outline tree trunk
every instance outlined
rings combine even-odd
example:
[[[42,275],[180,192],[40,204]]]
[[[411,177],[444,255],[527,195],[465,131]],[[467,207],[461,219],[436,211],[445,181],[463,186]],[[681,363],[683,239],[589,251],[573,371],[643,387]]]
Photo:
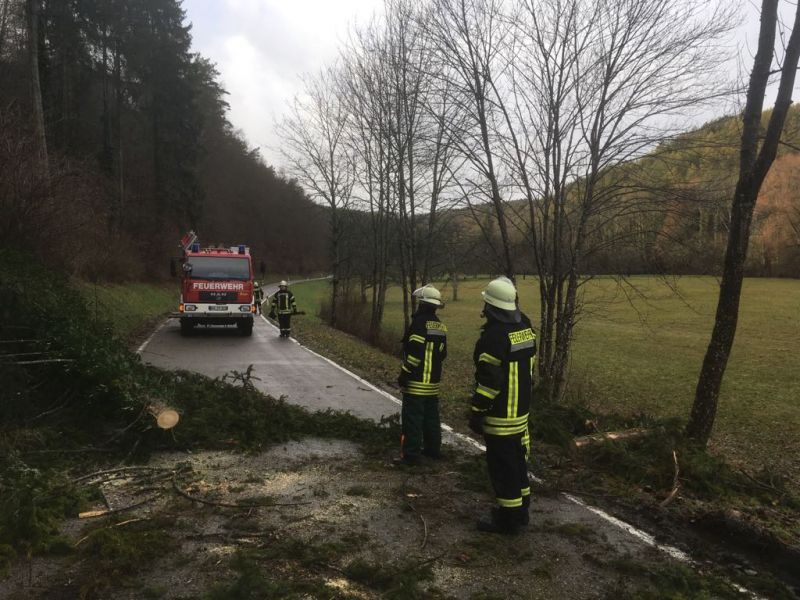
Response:
[[[763,0],[758,48],[750,78],[745,109],[743,115],[739,177],[733,197],[730,226],[714,327],[697,385],[695,397],[685,435],[704,445],[708,443],[714,424],[722,381],[736,333],[739,306],[753,213],[761,186],[774,160],[791,99],[800,51],[800,4],[798,4],[793,27],[783,60],[781,78],[775,105],[759,152],[760,128],[765,92],[769,80],[774,51],[778,13],[778,0]]]
[[[39,70],[39,35],[38,31],[40,6],[38,0],[27,0],[27,15],[29,62],[33,108],[33,121],[34,133],[38,148],[41,168],[46,179],[49,179],[49,161],[46,138]]]
[[[340,293],[340,278],[341,274],[340,261],[340,225],[337,211],[335,207],[335,203],[331,201],[331,249],[332,267],[331,296],[330,325],[335,327],[337,322],[337,316],[338,301]]]
[[[101,167],[110,175],[113,171],[113,157],[110,106],[109,98],[108,63],[108,32],[107,27],[103,23],[102,48],[102,103],[103,107],[102,124],[102,152]]]
[[[10,0],[2,0],[2,10],[0,10],[0,54],[1,56],[4,47],[7,27],[8,20],[8,16]]]
[[[122,120],[123,100],[121,57],[121,53],[119,45],[119,39],[115,40],[114,57],[114,76],[115,98],[114,125],[114,136],[117,147],[117,192],[116,225],[120,228],[123,218],[123,214],[125,197],[124,180],[124,161],[121,118]]]

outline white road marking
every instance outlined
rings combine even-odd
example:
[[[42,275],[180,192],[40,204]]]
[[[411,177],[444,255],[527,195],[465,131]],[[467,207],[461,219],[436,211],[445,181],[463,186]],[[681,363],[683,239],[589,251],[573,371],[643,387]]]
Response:
[[[339,370],[347,374],[359,382],[365,385],[380,395],[398,405],[403,404],[400,400],[349,370],[328,358],[315,352],[294,338],[288,338],[294,343],[302,348],[307,352],[323,360]],[[268,325],[277,331],[280,329],[274,325],[262,314],[261,317]]]
[[[156,328],[144,342],[140,345],[136,351],[136,354],[141,354],[154,337],[166,324],[169,320],[169,318],[156,327]]]

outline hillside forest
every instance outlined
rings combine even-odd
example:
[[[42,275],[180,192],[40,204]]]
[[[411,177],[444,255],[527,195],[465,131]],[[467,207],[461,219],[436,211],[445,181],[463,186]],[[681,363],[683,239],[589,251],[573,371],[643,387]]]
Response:
[[[325,217],[295,182],[275,171],[228,121],[226,97],[213,63],[192,50],[191,26],[178,0],[1,0],[0,11],[0,244],[33,250],[44,260],[74,275],[95,280],[159,279],[169,275],[169,256],[177,254],[180,235],[191,227],[209,244],[248,244],[269,273],[323,269],[326,261]],[[305,239],[302,256],[293,245],[298,236]]]

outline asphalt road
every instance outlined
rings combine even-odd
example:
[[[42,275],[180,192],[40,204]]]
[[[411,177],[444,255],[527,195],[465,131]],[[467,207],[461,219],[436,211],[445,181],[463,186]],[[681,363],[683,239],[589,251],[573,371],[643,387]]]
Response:
[[[244,372],[252,363],[256,388],[273,397],[285,396],[288,401],[313,410],[332,408],[348,411],[358,416],[375,420],[398,412],[399,406],[365,382],[359,380],[301,346],[292,339],[278,338],[278,329],[257,316],[252,337],[242,337],[236,328],[223,326],[196,327],[192,336],[181,337],[178,319],[171,319],[156,331],[140,352],[144,361],[162,368],[191,370],[212,377],[221,376],[234,370]],[[273,294],[277,289],[277,285],[266,285],[265,294]]]

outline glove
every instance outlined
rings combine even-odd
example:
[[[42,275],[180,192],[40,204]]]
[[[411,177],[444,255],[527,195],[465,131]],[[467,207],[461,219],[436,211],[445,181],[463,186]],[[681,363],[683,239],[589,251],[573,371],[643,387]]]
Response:
[[[470,415],[468,425],[470,430],[477,434],[482,435],[483,433],[483,414],[478,412],[472,411]]]
[[[408,379],[408,375],[403,371],[402,370],[399,376],[398,375],[397,383],[400,388],[405,388],[407,385],[409,380]]]

